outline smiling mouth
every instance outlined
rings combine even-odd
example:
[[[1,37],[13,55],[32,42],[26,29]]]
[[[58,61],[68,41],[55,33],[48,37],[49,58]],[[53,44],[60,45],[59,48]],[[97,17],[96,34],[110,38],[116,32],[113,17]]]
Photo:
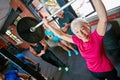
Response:
[[[85,38],[89,35],[84,34],[83,33],[81,37],[79,34],[79,37],[84,38]]]
[[[84,36],[79,36],[80,38],[84,38]]]

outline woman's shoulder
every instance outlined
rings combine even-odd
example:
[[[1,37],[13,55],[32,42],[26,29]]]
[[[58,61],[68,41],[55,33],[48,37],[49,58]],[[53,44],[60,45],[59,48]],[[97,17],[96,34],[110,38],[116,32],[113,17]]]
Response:
[[[96,39],[96,40],[100,39],[99,40],[103,39],[104,36],[99,35],[97,31],[98,30],[94,30],[90,35],[90,37],[92,37]]]

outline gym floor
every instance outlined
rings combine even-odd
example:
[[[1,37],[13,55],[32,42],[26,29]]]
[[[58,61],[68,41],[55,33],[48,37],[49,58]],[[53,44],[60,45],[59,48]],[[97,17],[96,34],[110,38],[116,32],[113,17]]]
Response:
[[[52,47],[54,48],[50,48],[55,54],[59,59],[69,66],[70,70],[68,72],[62,71],[58,71],[57,68],[50,64],[44,61],[40,58],[37,58],[32,55],[29,51],[25,51],[26,55],[33,59],[35,61],[39,63],[40,63],[41,73],[50,78],[52,78],[52,80],[98,80],[96,79],[95,79],[87,69],[85,61],[81,56],[80,54],[76,56],[73,52],[71,57],[68,57],[67,52],[65,52],[62,48],[58,47]],[[120,53],[120,50],[118,53],[111,54],[107,54],[109,58],[110,58],[118,72],[119,77],[120,75],[120,54],[117,54]]]

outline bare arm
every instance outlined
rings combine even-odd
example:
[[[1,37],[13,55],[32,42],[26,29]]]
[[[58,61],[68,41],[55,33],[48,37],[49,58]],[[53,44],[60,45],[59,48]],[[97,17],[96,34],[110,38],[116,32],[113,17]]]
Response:
[[[28,79],[29,77],[29,75],[21,73],[18,73],[18,76],[24,79]]]
[[[107,22],[107,16],[105,8],[101,0],[92,0],[93,4],[95,8],[99,19],[97,27],[97,29],[96,29],[99,35],[104,36],[105,32],[106,32]]]
[[[34,64],[38,64],[31,59],[32,58],[27,57],[26,56],[26,60],[27,60],[32,63]]]
[[[26,79],[31,80],[36,80],[36,79],[29,75],[28,74],[18,73],[18,76],[26,80]]]
[[[54,35],[56,35],[62,39],[67,41],[73,43],[72,36],[61,31],[61,30],[54,27],[48,24],[48,23],[47,19],[44,18],[43,20],[45,25],[51,30],[56,34]]]
[[[44,46],[44,49],[42,51],[46,52],[47,47],[48,49],[48,44],[46,43],[44,39],[39,42]]]
[[[70,23],[65,23],[65,25],[60,29],[65,33],[66,33],[68,29],[69,27],[70,29]]]
[[[39,57],[43,55],[43,53],[39,52],[41,53],[37,53],[30,45],[29,49],[32,54],[37,57]]]

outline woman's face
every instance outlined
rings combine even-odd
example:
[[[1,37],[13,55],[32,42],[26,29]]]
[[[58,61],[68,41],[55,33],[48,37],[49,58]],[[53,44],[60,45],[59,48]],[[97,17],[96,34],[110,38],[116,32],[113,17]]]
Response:
[[[88,24],[83,24],[85,25],[77,25],[72,29],[74,30],[72,30],[75,35],[79,38],[81,39],[85,39],[89,36],[90,32],[90,28]]]

